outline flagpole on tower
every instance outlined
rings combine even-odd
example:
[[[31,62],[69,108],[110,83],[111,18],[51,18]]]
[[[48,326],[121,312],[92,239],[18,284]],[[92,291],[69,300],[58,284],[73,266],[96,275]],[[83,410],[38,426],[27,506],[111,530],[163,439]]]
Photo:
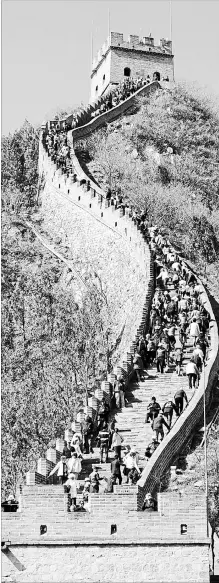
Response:
[[[170,8],[170,39],[172,42],[172,0],[170,0],[169,4]]]
[[[91,68],[92,70],[93,58],[93,20],[91,24],[92,25],[91,28]]]
[[[109,43],[110,41],[111,26],[110,23],[110,9],[108,9],[108,29]]]

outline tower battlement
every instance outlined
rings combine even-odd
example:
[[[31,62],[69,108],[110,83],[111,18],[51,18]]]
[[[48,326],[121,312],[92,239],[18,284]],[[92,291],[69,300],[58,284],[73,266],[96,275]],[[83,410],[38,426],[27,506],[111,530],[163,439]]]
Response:
[[[137,35],[130,35],[127,40],[123,38],[123,33],[111,32],[109,37],[98,52],[92,64],[91,79],[91,94],[90,103],[94,102],[98,98],[105,92],[120,83],[126,77],[141,77],[146,78],[148,76],[152,79],[155,74],[157,79],[168,78],[170,82],[174,82],[172,45],[172,41],[164,38],[160,39],[159,44],[155,44],[155,40],[151,35],[140,37]]]
[[[128,40],[124,40],[123,33],[111,32],[109,37],[98,52],[92,64],[92,74],[97,67],[105,57],[110,48],[117,48],[129,50],[137,50],[144,53],[148,53],[152,52],[158,54],[162,54],[172,55],[172,41],[164,38],[160,39],[159,45],[154,45],[154,39],[151,35],[142,37],[140,37],[137,35],[129,35]]]

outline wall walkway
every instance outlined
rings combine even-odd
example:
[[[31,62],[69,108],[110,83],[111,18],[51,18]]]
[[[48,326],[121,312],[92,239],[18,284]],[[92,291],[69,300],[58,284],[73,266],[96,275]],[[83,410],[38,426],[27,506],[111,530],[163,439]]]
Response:
[[[132,381],[133,370],[132,357],[140,334],[147,330],[150,306],[154,290],[154,276],[153,260],[140,232],[127,214],[109,208],[103,191],[90,182],[81,169],[75,155],[71,141],[74,172],[68,179],[57,171],[42,148],[40,152],[40,171],[44,173],[52,191],[46,209],[50,205],[52,196],[65,197],[69,207],[73,204],[85,212],[101,226],[111,229],[113,235],[125,240],[136,250],[139,262],[147,272],[148,281],[141,303],[141,309],[134,334],[130,339],[129,349],[89,402],[83,411],[95,417],[102,395],[110,401],[110,389],[116,374],[122,374],[127,385],[128,406],[117,413],[116,420],[125,438],[125,442],[136,446],[140,455],[140,464],[143,470],[141,478],[136,486],[115,486],[113,494],[91,494],[91,513],[69,513],[69,496],[63,492],[63,487],[46,485],[46,479],[51,469],[60,458],[63,447],[63,437],[70,438],[72,432],[67,427],[65,436],[57,438],[56,447],[48,450],[45,458],[40,458],[36,471],[27,473],[27,485],[23,488],[19,512],[14,515],[3,515],[2,528],[3,541],[8,541],[19,562],[26,567],[28,562],[35,563],[36,579],[32,568],[32,581],[46,581],[51,574],[44,566],[53,564],[55,572],[62,559],[67,569],[62,568],[63,580],[68,581],[69,574],[68,566],[73,560],[74,572],[72,580],[77,580],[86,573],[86,580],[94,582],[103,573],[102,581],[114,581],[119,565],[120,581],[177,581],[197,581],[205,583],[209,580],[209,541],[206,537],[206,511],[204,498],[197,496],[189,500],[178,494],[158,494],[158,513],[135,512],[140,509],[146,491],[157,489],[160,477],[183,446],[194,427],[203,415],[203,391],[208,405],[218,366],[218,333],[214,315],[204,288],[202,292],[204,304],[211,316],[210,335],[211,344],[208,361],[198,389],[191,397],[188,407],[179,418],[147,464],[144,459],[144,449],[152,435],[150,427],[145,425],[144,420],[147,404],[154,393],[162,406],[186,380],[184,376],[179,379],[170,368],[165,375],[157,375],[152,367],[147,378],[137,384]],[[83,128],[78,128],[69,134],[68,140],[84,137],[105,123],[111,121],[133,106],[134,98],[130,97],[131,101],[116,112],[107,112],[98,123],[98,118]],[[88,474],[97,454],[96,450],[90,460],[84,456]],[[113,569],[111,544],[114,548],[113,555],[116,559],[117,570]],[[185,365],[191,351],[189,341],[185,353]],[[75,430],[80,429],[81,413],[75,421]],[[47,535],[40,535],[40,528],[44,524],[47,528]],[[103,561],[98,562],[100,547],[104,549],[102,553]],[[90,548],[86,553],[86,564],[84,560],[86,546]],[[29,580],[22,573],[21,581]],[[71,544],[74,550],[74,559],[71,553]],[[58,581],[56,572],[52,580]],[[43,560],[44,569],[39,568]],[[185,525],[188,532],[183,534]],[[99,570],[94,566],[99,563]]]

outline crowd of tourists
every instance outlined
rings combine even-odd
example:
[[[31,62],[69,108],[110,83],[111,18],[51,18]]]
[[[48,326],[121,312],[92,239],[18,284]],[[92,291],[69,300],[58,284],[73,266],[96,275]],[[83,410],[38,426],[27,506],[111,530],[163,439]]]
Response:
[[[159,229],[150,225],[146,211],[138,212],[122,197],[120,186],[115,191],[108,189],[106,197],[110,204],[127,212],[147,240],[154,258],[156,269],[156,289],[152,303],[148,333],[139,338],[133,360],[133,368],[137,383],[148,376],[148,371],[154,364],[158,374],[163,375],[173,367],[179,377],[185,372],[188,378],[188,391],[198,388],[200,376],[207,358],[208,346],[209,315],[203,304],[201,289],[195,276]],[[93,421],[88,415],[82,424],[80,433],[74,432],[70,443],[65,442],[62,457],[49,476],[57,473],[59,481],[70,491],[72,511],[77,508],[78,479],[82,471],[84,454],[92,453],[95,446],[99,447],[100,463],[108,461],[109,451],[114,451],[114,458],[111,464],[111,473],[104,490],[110,494],[116,484],[121,485],[123,480],[129,484],[136,484],[141,474],[138,452],[131,445],[123,449],[123,439],[111,416],[111,409],[119,409],[125,407],[128,401],[123,376],[118,376],[111,387],[110,404],[103,397],[98,413],[98,417]],[[150,423],[154,434],[150,444],[146,448],[145,457],[148,461],[164,437],[164,428],[170,432],[173,414],[178,418],[188,403],[188,398],[183,386],[176,391],[174,395],[161,406],[153,396],[148,406],[145,422]],[[64,172],[72,172],[70,154],[66,130],[53,127],[43,135],[43,143],[53,162]],[[90,510],[90,494],[99,492],[100,484],[105,478],[99,475],[99,466],[95,465],[92,472],[85,480],[80,505],[81,510]],[[149,82],[148,77],[146,81],[139,79],[135,81],[130,79],[122,84],[111,96],[106,96],[105,105],[108,109],[118,104],[116,101],[125,99],[140,87],[142,83]],[[184,349],[188,338],[194,347],[189,361],[184,367]],[[157,504],[148,492],[142,509],[155,509]],[[99,115],[104,110],[99,110]]]
[[[71,173],[72,169],[71,154],[67,139],[67,131],[58,129],[53,125],[48,131],[48,133],[43,133],[43,143],[44,147],[51,159],[54,164],[56,164],[57,169],[61,169],[63,173]]]
[[[156,72],[152,79],[149,74],[145,77],[140,77],[136,78],[128,77],[118,84],[115,89],[110,92],[106,93],[106,95],[101,98],[101,103],[100,107],[90,114],[92,119],[118,105],[144,86],[148,84],[152,81],[156,80]],[[162,80],[169,81],[168,77]]]
[[[135,220],[140,220],[142,230],[146,229],[150,247],[155,259],[157,284],[152,303],[148,333],[140,336],[133,360],[133,368],[137,383],[141,381],[144,375],[148,376],[148,371],[155,363],[157,374],[163,375],[172,367],[179,377],[186,373],[188,380],[188,390],[197,388],[202,370],[206,363],[208,347],[209,314],[203,305],[202,290],[195,276],[168,241],[157,228],[148,226],[146,217],[137,216]],[[123,438],[116,426],[115,419],[111,418],[111,409],[120,409],[128,403],[125,383],[122,376],[117,376],[111,388],[110,403],[103,397],[95,423],[88,415],[81,425],[81,433],[74,433],[71,442],[65,445],[61,459],[49,475],[57,472],[59,481],[69,489],[71,497],[71,509],[90,510],[90,494],[99,492],[100,482],[106,478],[100,476],[98,464],[94,466],[91,474],[85,480],[80,506],[76,507],[77,491],[77,481],[82,469],[83,461],[83,454],[93,453],[93,448],[99,446],[100,463],[109,461],[109,450],[114,451],[114,458],[111,464],[111,473],[104,490],[110,494],[116,484],[122,485],[122,481],[132,485],[136,484],[141,475],[138,452],[128,444],[123,450]],[[148,406],[145,423],[150,423],[154,436],[146,448],[145,457],[148,461],[164,437],[164,428],[169,432],[171,428],[173,413],[178,418],[188,404],[188,398],[183,386],[161,406],[153,396]],[[184,366],[184,348],[188,338],[193,349],[189,362]],[[144,509],[155,510],[156,504],[149,492],[144,503]]]
[[[98,424],[97,429],[90,416],[87,416],[81,426],[81,432],[73,432],[73,436],[70,442],[65,441],[63,451],[60,460],[49,474],[49,479],[52,475],[57,474],[59,484],[64,485],[69,490],[71,499],[71,510],[77,510],[77,504],[78,480],[82,470],[83,464],[83,456],[88,453],[93,453],[93,446],[99,446],[100,456],[100,463],[104,461],[107,462],[110,449],[114,451],[114,458],[111,464],[111,474],[105,486],[105,492],[113,492],[114,485],[122,483],[122,472],[125,479],[126,483],[135,484],[139,478],[141,474],[138,464],[139,458],[138,453],[128,445],[124,451],[124,456],[122,460],[121,454],[123,439],[115,425],[115,420],[109,421],[109,412],[106,408],[104,415],[102,408],[102,413],[98,417]],[[99,475],[99,465],[94,465],[93,470],[85,480],[79,509],[89,510],[89,494],[94,493],[99,493],[100,482],[107,479]]]

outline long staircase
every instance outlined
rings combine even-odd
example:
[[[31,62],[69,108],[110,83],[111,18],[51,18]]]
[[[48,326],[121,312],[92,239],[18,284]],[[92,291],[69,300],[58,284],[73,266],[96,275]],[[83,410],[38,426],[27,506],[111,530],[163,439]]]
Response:
[[[188,381],[185,371],[186,366],[191,357],[193,349],[192,339],[188,337],[184,347],[183,356],[183,364],[181,370],[180,376],[177,375],[174,364],[170,362],[168,369],[163,373],[158,373],[155,364],[148,367],[143,374],[143,380],[139,382],[133,380],[128,386],[126,390],[126,398],[128,402],[124,408],[114,411],[113,417],[115,418],[116,424],[123,439],[123,449],[128,445],[135,448],[139,455],[139,466],[142,471],[146,467],[147,461],[145,457],[145,450],[154,435],[150,423],[145,423],[147,407],[153,395],[162,407],[166,401],[170,399],[174,400],[174,396],[179,387],[185,390],[189,401],[191,399],[194,391],[188,388]],[[114,452],[110,450],[108,463],[100,463],[99,453],[99,449],[95,447],[94,453],[84,456],[82,471],[80,475],[80,486],[83,485],[84,478],[88,476],[94,464],[98,465],[100,475],[107,479],[110,475],[110,464],[114,456]],[[172,422],[172,426],[178,419],[174,412]],[[101,485],[100,492],[104,490],[106,484],[104,480]],[[178,331],[176,334],[176,346],[178,342]],[[122,486],[127,487],[124,478]]]

